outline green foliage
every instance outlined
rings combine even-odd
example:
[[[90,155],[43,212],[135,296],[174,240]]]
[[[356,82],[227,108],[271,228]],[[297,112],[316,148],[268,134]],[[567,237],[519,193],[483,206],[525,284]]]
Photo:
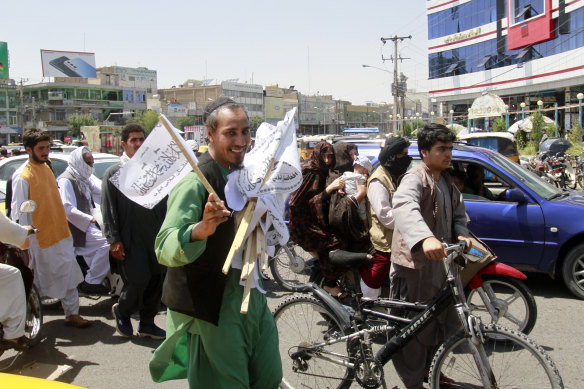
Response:
[[[408,137],[412,136],[413,129],[411,124],[409,123],[411,122],[405,122],[403,129],[403,135],[404,137]]]
[[[158,117],[159,117],[157,112],[152,110],[146,111],[138,111],[131,117],[126,119],[125,124],[138,123],[144,126],[146,135],[148,135],[158,122]]]
[[[174,126],[178,129],[182,131],[185,127],[194,125],[194,118],[188,117],[179,117],[181,118],[176,118],[172,121]]]
[[[496,118],[493,123],[493,131],[496,132],[503,132],[507,131],[506,120],[500,117],[498,118]]]
[[[251,130],[257,130],[258,127],[264,122],[264,118],[261,116],[259,116],[255,115],[257,116],[252,116],[250,119],[250,126]]]
[[[573,126],[570,130],[570,132],[568,136],[568,140],[573,144],[582,142],[582,136],[583,132],[581,127],[579,121],[576,121]]]
[[[67,126],[72,135],[73,136],[78,137],[80,134],[80,128],[83,126],[94,126],[98,124],[98,121],[90,114],[84,114],[80,115],[72,115],[69,117]]]
[[[545,123],[542,116],[540,112],[536,112],[531,116],[532,122],[531,140],[537,144],[538,146],[543,136],[542,130],[545,128]]]
[[[538,143],[532,141],[528,141],[524,147],[519,147],[519,154],[522,155],[534,155],[537,153],[538,147]]]
[[[528,137],[527,133],[520,129],[518,129],[514,135],[517,142],[518,149],[522,149],[526,147],[528,142]]]

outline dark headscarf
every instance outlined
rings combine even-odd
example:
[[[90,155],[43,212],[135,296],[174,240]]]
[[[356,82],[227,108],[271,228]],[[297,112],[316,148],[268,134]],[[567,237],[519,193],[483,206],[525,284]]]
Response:
[[[388,170],[394,180],[396,180],[405,173],[410,163],[412,158],[408,156],[405,156],[401,158],[397,158],[396,155],[402,153],[405,148],[409,146],[409,142],[407,139],[400,137],[391,137],[386,143],[379,155],[379,160],[381,165]]]
[[[316,144],[311,155],[304,168],[304,169],[313,171],[317,172],[321,175],[328,175],[329,166],[326,165],[323,159],[324,154],[333,153],[333,160],[331,166],[335,166],[335,158],[333,146],[329,142],[321,141]]]
[[[344,143],[339,143],[334,146],[334,151],[336,160],[336,164],[334,166],[334,170],[340,175],[347,171],[352,171],[354,159],[351,157],[350,152],[353,150],[357,150],[357,146],[352,143]]]

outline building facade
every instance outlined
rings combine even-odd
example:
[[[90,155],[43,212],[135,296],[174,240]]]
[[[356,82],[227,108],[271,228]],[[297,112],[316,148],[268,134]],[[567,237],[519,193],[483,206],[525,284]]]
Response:
[[[556,104],[558,108],[558,125],[563,128],[570,127],[577,116],[577,94],[584,91],[584,1],[546,0],[428,0],[427,5],[429,50],[430,110],[436,112],[436,116],[447,117],[452,109],[455,120],[465,124],[472,101],[484,92],[491,92],[503,98],[514,119],[518,117],[524,102],[526,111],[538,110],[537,102],[541,100],[547,116],[554,117]]]

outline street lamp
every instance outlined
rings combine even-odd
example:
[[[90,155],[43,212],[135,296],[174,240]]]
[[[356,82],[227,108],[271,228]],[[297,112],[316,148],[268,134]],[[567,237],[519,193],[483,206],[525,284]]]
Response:
[[[434,123],[434,118],[435,112],[433,111],[430,112],[432,123]]]
[[[398,113],[396,114],[397,122],[397,135],[399,135],[400,131],[400,119],[401,115]]]
[[[469,108],[467,110],[468,113],[467,118],[467,130],[469,134],[471,131],[471,120],[470,115],[472,110],[473,109]]]
[[[525,119],[525,109],[526,105],[525,102],[521,102],[520,105],[522,112],[522,119]]]
[[[583,114],[582,102],[584,98],[584,94],[582,93],[578,93],[577,96],[577,98],[579,102],[579,124],[580,128],[583,128],[582,120]]]
[[[417,111],[415,115],[416,117],[416,130],[418,129],[419,121],[419,115],[420,115]]]
[[[454,112],[452,109],[449,111],[450,115],[450,124],[452,130],[453,124],[453,116]]]

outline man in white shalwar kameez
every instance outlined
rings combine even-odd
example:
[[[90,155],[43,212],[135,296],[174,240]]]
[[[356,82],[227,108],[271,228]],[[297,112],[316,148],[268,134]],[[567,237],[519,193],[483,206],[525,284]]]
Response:
[[[26,150],[29,155],[29,160],[19,174],[13,174],[13,180],[12,219],[23,225],[33,225],[39,229],[38,233],[29,237],[28,241],[22,248],[29,248],[30,260],[30,266],[35,272],[35,284],[43,296],[60,299],[65,313],[65,325],[81,328],[89,326],[90,322],[82,318],[79,314],[79,298],[77,287],[84,279],[75,257],[72,238],[69,229],[64,209],[53,173],[47,164],[50,147],[50,136],[45,132],[39,129],[26,129],[23,136],[23,142]],[[31,213],[20,213],[20,204],[27,200],[34,200],[37,204],[36,210]]]
[[[106,241],[94,216],[95,204],[101,204],[101,189],[90,178],[94,171],[93,167],[94,161],[90,149],[85,145],[74,150],[70,155],[67,169],[57,179],[59,190],[73,239],[75,254],[83,256],[88,268],[85,279],[80,286],[81,291],[90,294],[105,294],[109,291],[101,284],[110,269],[109,258],[110,245]]]

